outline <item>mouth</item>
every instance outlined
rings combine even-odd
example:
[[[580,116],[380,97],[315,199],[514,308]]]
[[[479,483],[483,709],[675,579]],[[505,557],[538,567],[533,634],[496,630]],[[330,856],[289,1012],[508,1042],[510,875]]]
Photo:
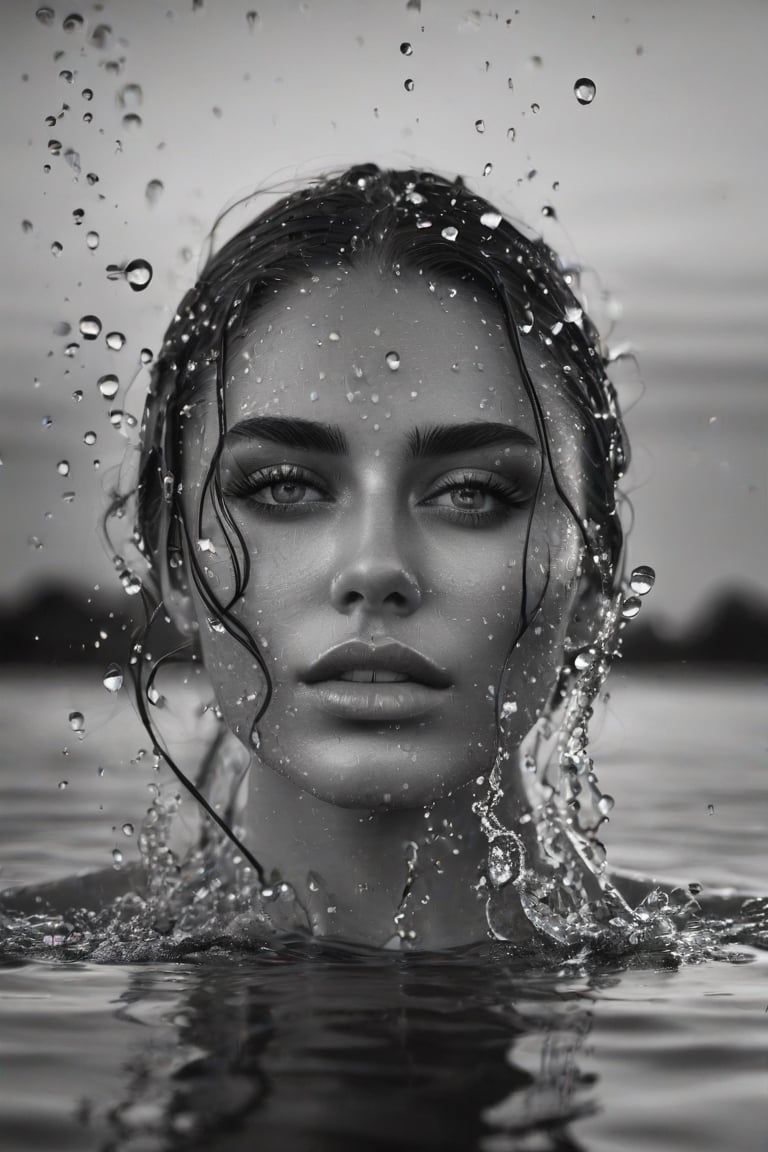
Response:
[[[306,689],[316,706],[336,717],[374,721],[401,720],[422,715],[445,704],[445,691],[453,682],[447,671],[419,652],[394,640],[366,643],[356,640],[339,645],[320,656],[303,676]]]

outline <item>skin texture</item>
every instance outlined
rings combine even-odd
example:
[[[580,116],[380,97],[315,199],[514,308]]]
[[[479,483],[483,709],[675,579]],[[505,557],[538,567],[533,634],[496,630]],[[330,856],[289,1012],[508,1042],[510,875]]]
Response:
[[[181,572],[166,580],[166,601],[184,625],[198,626],[204,660],[229,729],[254,753],[249,786],[248,833],[261,859],[295,887],[313,911],[315,931],[338,932],[380,944],[389,937],[405,877],[405,844],[422,842],[427,825],[440,835],[423,859],[439,859],[419,933],[438,945],[484,936],[483,904],[474,888],[488,849],[470,805],[483,793],[499,742],[496,701],[508,702],[500,731],[504,747],[515,750],[541,710],[553,684],[575,598],[580,539],[539,450],[534,412],[506,334],[499,306],[471,285],[444,280],[429,286],[428,277],[332,266],[280,290],[230,349],[226,391],[228,428],[255,417],[290,417],[336,426],[347,441],[344,456],[283,446],[245,427],[230,433],[220,462],[223,493],[253,561],[248,585],[233,612],[259,644],[272,677],[273,699],[252,734],[265,680],[251,654],[216,624]],[[426,712],[383,719],[337,716],[305,681],[308,667],[325,651],[352,638],[375,643],[389,638],[420,651],[445,672],[447,681]],[[183,433],[184,499],[188,523],[195,525],[202,484],[219,438],[212,390],[201,391]],[[472,422],[499,423],[510,428],[510,441],[413,460],[406,449],[414,428]],[[578,445],[550,365],[530,364],[545,397],[547,421],[558,431],[557,459],[578,491]],[[234,580],[219,526],[210,510],[203,510],[201,560],[217,599],[228,604]],[[505,783],[507,817],[518,821],[526,805],[515,770]],[[528,625],[522,628],[524,577],[527,581]]]

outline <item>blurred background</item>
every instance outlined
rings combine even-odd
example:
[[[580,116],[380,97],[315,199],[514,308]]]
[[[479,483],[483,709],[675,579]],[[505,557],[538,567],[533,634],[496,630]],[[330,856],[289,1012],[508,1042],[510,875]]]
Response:
[[[457,0],[268,0],[251,10],[248,0],[139,0],[60,7],[4,0],[0,44],[4,162],[0,196],[3,224],[1,473],[5,507],[0,592],[4,658],[52,662],[103,657],[111,637],[99,637],[104,609],[130,609],[95,529],[104,494],[128,445],[118,417],[144,348],[155,350],[179,299],[193,281],[213,219],[234,198],[263,189],[251,211],[261,210],[273,185],[358,161],[425,166],[464,176],[471,185],[546,237],[565,260],[585,265],[585,296],[614,354],[637,354],[614,365],[635,456],[625,487],[636,513],[629,560],[654,566],[659,579],[627,641],[635,656],[703,654],[747,658],[768,595],[768,541],[766,537],[768,302],[766,270],[764,109],[768,106],[768,7],[760,0],[691,0],[671,5],[661,0],[527,0],[473,10]],[[134,260],[149,262],[153,278],[138,291],[118,271]],[[591,103],[581,103],[574,86],[585,77],[596,86]],[[96,383],[103,376],[117,376],[119,390],[105,399]],[[130,399],[137,416],[146,372]]]
[[[155,350],[182,294],[193,283],[214,218],[238,197],[261,191],[249,210],[262,210],[274,186],[360,161],[460,173],[470,185],[545,237],[566,261],[583,265],[586,302],[608,342],[634,453],[624,488],[635,510],[629,563],[653,565],[658,583],[627,631],[625,664],[718,666],[720,676],[762,667],[768,638],[767,440],[768,291],[765,214],[768,5],[758,0],[515,0],[476,8],[455,0],[116,0],[88,4],[3,0],[0,22],[0,105],[3,121],[1,320],[3,344],[0,444],[3,526],[0,578],[0,658],[5,661],[5,749],[20,770],[37,738],[50,785],[73,783],[75,751],[88,778],[111,759],[142,772],[152,757],[133,717],[130,753],[116,747],[129,738],[111,725],[127,700],[101,687],[109,663],[125,664],[140,597],[127,597],[96,532],[106,493],[129,446],[124,411],[141,416],[142,349]],[[34,877],[37,858],[17,828],[17,876]],[[57,672],[41,697],[39,664]],[[29,828],[34,831],[37,809],[29,792]],[[86,712],[85,730],[69,714]],[[110,829],[120,840],[120,815]]]

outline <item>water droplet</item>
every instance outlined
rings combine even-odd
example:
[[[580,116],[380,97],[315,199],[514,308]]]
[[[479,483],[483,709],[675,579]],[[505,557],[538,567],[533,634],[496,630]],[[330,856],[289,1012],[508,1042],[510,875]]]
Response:
[[[134,595],[140,592],[142,587],[142,581],[137,575],[125,569],[120,575],[120,582],[127,595]]]
[[[68,786],[68,780],[61,780],[58,784],[58,789],[61,790],[65,790]]]
[[[542,216],[552,219],[556,218],[556,212],[554,208],[550,205],[544,205],[541,210]]]
[[[81,170],[80,154],[72,148],[67,148],[64,153],[64,158],[66,162],[73,170],[77,174],[79,174]]]
[[[483,226],[493,230],[499,226],[502,220],[502,216],[497,211],[489,211],[482,214],[480,218],[480,221]]]
[[[123,854],[117,847],[112,852],[112,858],[115,865],[121,865],[124,859]]]
[[[623,603],[621,611],[621,616],[625,619],[632,619],[637,616],[641,608],[641,600],[637,597],[629,597]]]
[[[474,126],[477,132],[481,134],[485,132],[485,123],[483,119],[478,119],[474,122]]]
[[[69,712],[69,717],[68,717],[70,726],[73,731],[78,732],[84,731],[85,725],[85,720],[83,714],[78,711]]]
[[[571,305],[566,307],[564,313],[565,321],[569,323],[579,323],[583,318],[583,311],[581,307],[577,305]]]
[[[254,11],[250,11],[245,15],[250,33],[254,31],[260,20],[258,12]]]
[[[119,382],[118,377],[112,374],[108,374],[99,378],[98,383],[98,387],[101,394],[104,398],[110,400],[114,398],[119,388]]]
[[[99,182],[99,177],[95,172],[91,172],[86,174],[86,180],[89,186],[92,186]]]
[[[615,801],[613,797],[608,794],[603,794],[597,803],[597,809],[601,815],[606,816],[610,813],[615,806]]]
[[[75,491],[67,491],[62,493],[62,501],[67,504],[70,504],[74,502],[76,495]]]
[[[404,85],[405,90],[409,92],[413,91],[414,87],[414,83],[413,79],[409,78],[405,80]]]
[[[84,209],[75,209],[72,213],[74,225],[78,226],[82,225],[85,214]]]
[[[519,326],[522,334],[529,334],[532,332],[534,325],[534,318],[533,314],[530,310],[526,309],[524,323]]]
[[[64,350],[64,355],[70,358],[75,356],[79,350],[80,346],[77,342],[72,342],[67,344]]]
[[[153,273],[152,267],[147,260],[140,259],[135,259],[126,265],[124,272],[126,278],[129,284],[134,291],[142,291],[148,286],[152,279]]]
[[[582,105],[586,105],[591,104],[596,94],[596,85],[590,78],[582,77],[575,82],[573,90],[577,100]]]
[[[539,112],[540,110],[540,105],[535,102],[531,104],[531,111],[535,114]]]
[[[586,649],[577,653],[574,660],[574,665],[577,670],[583,670],[590,667],[594,660],[594,653]]]
[[[42,6],[36,10],[35,15],[38,21],[45,26],[50,26],[53,22],[55,18],[55,11],[50,7],[46,6]]]
[[[101,331],[102,327],[101,322],[98,317],[92,315],[88,315],[81,318],[79,325],[80,332],[84,339],[93,340],[97,338]]]
[[[78,390],[73,391],[72,396],[76,403],[80,403],[82,401],[84,393],[81,389],[76,389]]]
[[[33,225],[31,221],[27,219],[21,221],[21,226],[23,233],[28,234],[33,230]]]
[[[60,476],[65,477],[69,475],[70,471],[70,463],[66,460],[61,460],[57,465],[57,471]]]
[[[134,833],[134,825],[129,822],[125,822],[122,826],[122,831],[125,836],[128,837],[132,836]]]
[[[385,360],[388,367],[391,371],[396,371],[400,368],[401,361],[400,354],[396,351],[390,351],[386,353]]]
[[[490,175],[493,170],[493,166],[491,162],[487,162],[484,166],[483,171],[483,176],[486,177]]]
[[[441,230],[441,236],[445,239],[452,242],[456,240],[458,235],[458,231],[456,227],[452,226],[447,226]]]
[[[514,701],[505,701],[501,710],[501,715],[506,718],[507,718],[517,712],[517,703]]]
[[[107,346],[114,351],[119,351],[124,345],[126,341],[126,338],[124,334],[118,331],[108,332],[105,338]]]
[[[715,806],[711,803],[707,805],[708,814],[711,816],[715,814]]]
[[[651,567],[646,565],[642,565],[635,568],[630,575],[630,589],[639,595],[643,596],[650,592],[654,585],[656,577],[655,570]]]
[[[94,231],[89,231],[86,235],[86,244],[89,249],[94,250],[98,247],[100,240],[99,232]]]
[[[143,102],[143,92],[141,86],[135,83],[130,83],[123,86],[117,94],[117,98],[119,106],[126,109],[139,107]]]
[[[141,116],[137,113],[132,112],[124,115],[121,122],[123,128],[128,131],[133,131],[142,127],[143,123]]]
[[[72,13],[63,19],[62,27],[65,32],[73,32],[83,28],[84,24],[84,18],[78,13]]]
[[[58,242],[53,242],[51,245],[50,250],[53,256],[57,258],[61,253],[64,247]]]
[[[27,545],[35,550],[39,550],[43,548],[43,543],[38,536],[32,535],[27,538]]]
[[[51,417],[48,414],[41,419],[41,424],[43,428],[47,428],[51,427],[53,422]]]
[[[140,354],[140,360],[142,364],[147,364],[151,363],[153,359],[153,355],[152,351],[148,348],[142,348]]]
[[[87,446],[91,446],[95,444],[97,439],[97,434],[93,431],[87,431],[84,436],[84,442]]]
[[[114,409],[109,411],[109,418],[110,422],[115,429],[124,434],[124,429],[136,427],[137,420],[130,414],[118,409]]]
[[[93,90],[87,87],[82,90],[81,95],[83,99],[89,102],[93,99]]]
[[[56,156],[60,154],[62,145],[60,141],[56,139],[49,139],[47,146],[48,150],[51,154]]]
[[[511,141],[509,142],[514,142],[516,138],[516,130],[513,126],[507,129],[507,138]]]
[[[164,185],[162,181],[158,179],[152,179],[147,183],[145,191],[145,196],[148,203],[152,206],[157,204],[164,190]]]
[[[112,693],[116,693],[122,688],[123,682],[123,674],[121,668],[116,664],[110,664],[104,674],[102,682],[106,690]]]
[[[89,112],[85,112],[82,117],[83,122],[89,124],[93,121],[93,115]]]
[[[339,333],[335,331],[330,331],[328,339],[333,342],[337,342],[341,339]]]
[[[412,55],[413,51],[412,43],[407,42],[402,42],[400,45],[400,51],[402,55],[408,56]]]
[[[68,84],[72,84],[74,79],[74,74],[71,70],[67,69],[62,69],[59,73],[59,78],[63,80]]]

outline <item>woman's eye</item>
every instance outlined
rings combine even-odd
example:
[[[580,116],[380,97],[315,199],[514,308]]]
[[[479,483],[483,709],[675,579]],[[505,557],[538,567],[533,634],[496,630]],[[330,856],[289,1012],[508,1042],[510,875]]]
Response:
[[[268,494],[274,504],[295,504],[301,502],[306,496],[308,489],[308,485],[300,482],[286,480],[271,484],[266,488],[259,490],[259,495],[262,500]]]
[[[514,507],[521,503],[521,493],[516,487],[496,478],[472,477],[461,477],[452,483],[449,477],[444,483],[443,487],[425,502],[430,507],[441,509],[443,513],[454,519],[475,524],[491,522],[510,513]]]
[[[452,505],[458,509],[465,511],[472,511],[479,512],[490,511],[496,508],[499,502],[492,497],[490,493],[475,487],[463,487],[452,489],[443,495],[448,497]],[[437,504],[441,503],[438,498]]]
[[[236,479],[231,479],[227,485],[225,495],[244,499],[263,510],[276,511],[297,511],[304,506],[325,501],[328,496],[317,485],[310,483],[310,478],[297,471],[287,468],[279,471],[271,470],[253,473]]]

